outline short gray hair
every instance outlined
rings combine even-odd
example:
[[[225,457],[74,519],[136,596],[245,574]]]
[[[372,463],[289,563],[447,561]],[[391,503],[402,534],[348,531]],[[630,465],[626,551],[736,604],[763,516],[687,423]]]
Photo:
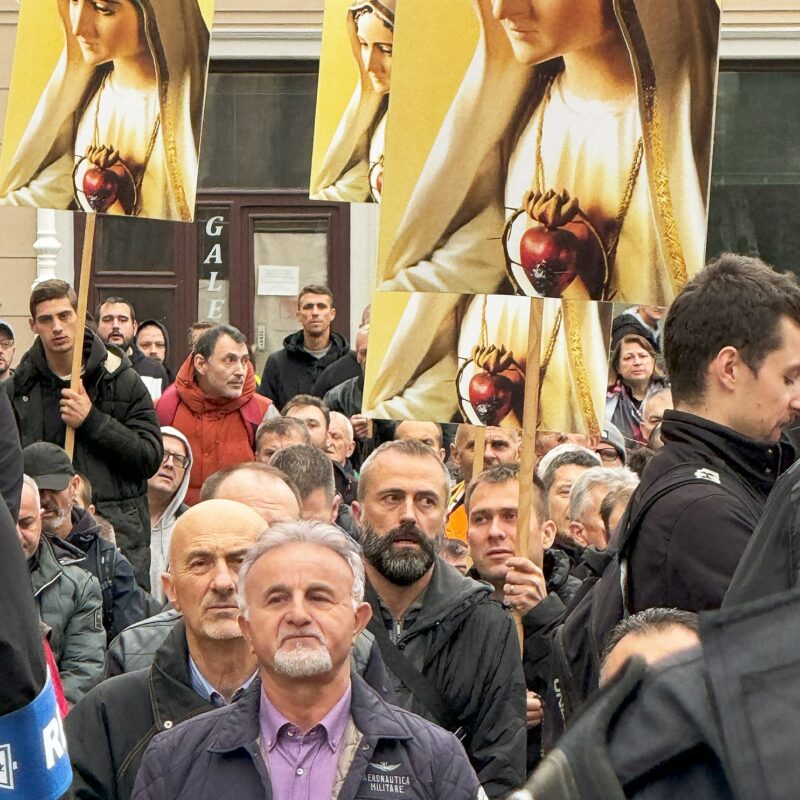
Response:
[[[365,589],[365,573],[360,546],[349,536],[335,525],[312,521],[278,523],[273,525],[260,536],[257,542],[246,554],[239,572],[238,585],[238,604],[243,615],[248,619],[248,610],[245,593],[247,577],[254,564],[262,557],[271,551],[284,546],[297,543],[310,544],[328,548],[346,561],[353,574],[352,602],[354,608],[363,601]]]
[[[639,482],[638,476],[626,467],[592,467],[583,472],[576,480],[570,492],[568,519],[575,521],[582,521],[590,503],[590,494],[593,489],[599,486],[607,486],[607,493],[631,487],[635,489]]]
[[[330,412],[331,422],[335,420],[339,421],[343,421],[349,437],[348,441],[354,441],[355,438],[352,424],[346,415],[337,411],[331,410]]]
[[[26,474],[23,474],[23,484],[28,485],[34,492],[36,500],[37,506],[41,507],[40,506],[40,501],[39,488],[37,484],[33,478]]]

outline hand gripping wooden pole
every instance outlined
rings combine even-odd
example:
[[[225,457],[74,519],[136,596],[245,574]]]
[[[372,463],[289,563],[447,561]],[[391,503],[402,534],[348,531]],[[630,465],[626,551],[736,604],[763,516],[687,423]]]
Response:
[[[81,371],[85,328],[86,322],[89,287],[91,279],[93,253],[97,215],[89,212],[85,217],[85,228],[80,273],[77,316],[70,383],[70,389],[75,392],[79,392],[81,384]],[[74,456],[75,436],[75,429],[67,425],[64,448],[71,460]]]

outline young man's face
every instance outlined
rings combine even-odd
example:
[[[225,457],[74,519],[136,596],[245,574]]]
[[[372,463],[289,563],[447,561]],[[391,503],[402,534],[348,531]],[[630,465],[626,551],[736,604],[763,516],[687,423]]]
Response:
[[[48,300],[37,304],[35,311],[35,317],[29,320],[30,327],[33,333],[39,336],[46,354],[57,355],[71,352],[75,343],[77,316],[68,297],[52,300]]]
[[[157,325],[148,325],[139,329],[136,336],[136,342],[138,346],[146,356],[164,363],[166,356],[166,342],[164,333]]]
[[[301,420],[306,426],[311,436],[313,446],[325,451],[328,443],[328,424],[325,418],[323,411],[317,407],[308,405],[310,406],[296,406],[290,409],[286,412],[286,416]]]
[[[331,323],[335,318],[336,312],[332,304],[332,299],[326,295],[306,293],[300,297],[298,302],[297,319],[305,332],[311,336],[322,336],[330,330]]]
[[[800,326],[784,317],[780,322],[783,343],[780,348],[769,353],[755,374],[742,362],[738,370],[741,380],[736,387],[737,397],[735,407],[740,410],[734,417],[731,427],[750,438],[763,441],[777,442],[783,430],[789,426],[800,412]]]
[[[619,36],[619,28],[614,19],[610,0],[506,0],[492,0],[494,17],[501,23],[509,39],[515,57],[521,64],[534,65],[573,52],[601,46],[613,36]]]
[[[136,323],[132,316],[130,308],[126,303],[104,303],[100,309],[100,316],[97,326],[97,334],[104,342],[113,344],[125,350],[132,344],[137,328]]]

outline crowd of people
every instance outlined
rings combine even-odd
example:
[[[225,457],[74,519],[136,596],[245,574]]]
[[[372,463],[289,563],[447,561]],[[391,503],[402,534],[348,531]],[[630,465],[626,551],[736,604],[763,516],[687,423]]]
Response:
[[[334,330],[335,300],[326,286],[304,286],[296,306],[299,325],[257,376],[247,338],[232,325],[199,322],[189,331],[190,355],[180,364],[171,363],[167,329],[155,319],[138,323],[132,302],[107,297],[83,332],[77,328],[77,296],[62,280],[43,281],[30,294],[30,325],[37,338],[15,367],[12,327],[0,324],[0,492],[16,524],[62,706],[73,779],[68,796],[81,800],[177,800],[181,798],[484,798],[735,797],[738,775],[728,756],[704,647],[750,601],[794,587],[799,575],[793,536],[798,479],[793,424],[800,407],[800,287],[755,259],[726,255],[704,268],[666,310],[645,305],[626,310],[614,322],[606,421],[593,434],[543,432],[526,442],[515,428],[486,428],[482,454],[475,426],[367,420],[360,413],[370,324],[367,308],[353,348]],[[517,542],[523,477],[518,463],[526,447],[537,450],[527,552]],[[693,736],[675,722],[686,676],[692,676]],[[74,347],[82,349],[80,388],[69,388]],[[65,450],[67,429],[75,432],[74,454]]]

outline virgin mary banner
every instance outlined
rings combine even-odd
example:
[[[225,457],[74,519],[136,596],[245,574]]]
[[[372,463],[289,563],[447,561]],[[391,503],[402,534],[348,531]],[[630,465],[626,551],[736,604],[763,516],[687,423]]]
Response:
[[[310,193],[311,199],[350,202],[380,202],[383,190],[384,158],[397,0],[326,0],[325,8]]]
[[[0,167],[0,204],[190,221],[194,214],[202,120],[208,70],[210,30],[215,0],[27,0],[20,4],[18,30]]]
[[[410,3],[396,32],[392,79],[393,107],[386,134],[386,193],[383,201],[379,254],[380,291],[491,293],[667,305],[704,260],[721,8],[715,0],[558,0],[545,3],[498,0],[438,0],[434,3]]]
[[[444,422],[464,421],[472,424],[522,428],[525,384],[530,380],[539,382],[538,429],[579,433],[600,432],[605,406],[612,304],[490,295],[460,295],[444,293],[375,293],[373,301],[362,413],[371,418]],[[527,368],[530,303],[543,303],[539,370],[531,375]]]

